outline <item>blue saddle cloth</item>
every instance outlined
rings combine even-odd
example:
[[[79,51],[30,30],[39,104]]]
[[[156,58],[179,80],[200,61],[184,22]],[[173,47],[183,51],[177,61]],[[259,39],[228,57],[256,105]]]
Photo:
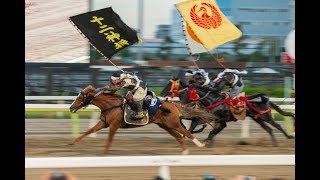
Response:
[[[148,110],[149,117],[150,117],[154,116],[157,110],[161,104],[161,103],[160,99],[156,96],[153,97],[149,99],[149,98],[144,100],[144,102]]]

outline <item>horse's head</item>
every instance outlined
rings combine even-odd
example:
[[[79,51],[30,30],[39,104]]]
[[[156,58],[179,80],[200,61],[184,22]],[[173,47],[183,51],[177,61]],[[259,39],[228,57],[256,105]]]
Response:
[[[172,78],[174,79],[169,80],[169,82],[165,87],[160,94],[161,97],[169,97],[173,98],[174,97],[178,97],[180,94],[180,90],[184,88],[182,86],[180,81],[181,80],[176,77]]]
[[[90,85],[88,86],[82,90],[73,102],[70,107],[70,112],[74,113],[81,108],[88,106],[91,102],[94,97],[95,93],[94,90],[96,89],[92,86]]]

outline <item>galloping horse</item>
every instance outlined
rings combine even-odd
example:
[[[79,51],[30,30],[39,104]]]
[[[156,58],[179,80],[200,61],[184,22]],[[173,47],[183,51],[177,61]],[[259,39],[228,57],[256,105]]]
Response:
[[[295,116],[293,113],[284,111],[278,106],[269,100],[269,98],[264,94],[255,94],[257,95],[245,96],[244,100],[246,101],[245,116],[251,117],[253,119],[265,130],[268,132],[271,137],[272,142],[273,146],[278,146],[277,142],[273,134],[272,130],[265,122],[269,123],[271,125],[276,128],[280,131],[289,139],[294,138],[293,136],[287,134],[285,130],[276,122],[274,120],[271,113],[271,108],[275,109],[278,112],[282,115],[291,117],[295,120]],[[213,137],[217,135],[220,132],[227,126],[226,122],[233,121],[237,121],[230,109],[230,98],[223,93],[215,92],[208,92],[200,88],[195,88],[193,91],[199,96],[197,100],[192,102],[198,102],[202,108],[206,109],[213,114],[219,119],[214,123],[218,123],[210,132],[205,142],[211,146]],[[169,96],[179,96],[181,104],[187,104],[191,102],[190,97],[195,93],[191,94],[192,90],[187,86],[177,78],[170,80],[170,81],[162,91],[160,95],[163,97]],[[197,125],[203,124],[204,123],[193,118],[189,131],[193,133],[196,131],[193,131]],[[258,97],[261,97],[261,101],[252,101],[247,99],[253,99]],[[203,128],[196,132],[201,132],[204,128]]]
[[[107,154],[109,149],[111,145],[115,134],[118,128],[134,128],[144,126],[142,125],[127,124],[124,120],[124,110],[125,98],[119,95],[115,94],[105,94],[103,93],[96,97],[95,96],[95,89],[93,86],[89,85],[81,91],[70,107],[70,112],[74,113],[81,108],[88,106],[90,103],[98,107],[101,111],[100,117],[100,121],[93,127],[89,129],[83,134],[73,140],[71,144],[72,145],[78,142],[83,138],[91,133],[98,131],[104,128],[109,128],[109,134],[106,146],[105,147],[104,154]],[[188,154],[189,152],[183,137],[180,134],[187,137],[193,141],[198,147],[204,147],[205,145],[198,141],[191,133],[181,126],[180,121],[178,107],[177,109],[176,105],[170,102],[160,102],[162,103],[160,107],[156,112],[149,120],[147,124],[154,123],[165,130],[173,136],[179,142],[182,149],[182,154]]]

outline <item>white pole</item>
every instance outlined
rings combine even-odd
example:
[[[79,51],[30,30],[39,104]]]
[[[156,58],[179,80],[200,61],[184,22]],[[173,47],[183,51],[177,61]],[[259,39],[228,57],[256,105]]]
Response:
[[[159,171],[159,175],[162,179],[163,177],[163,180],[171,180],[170,175],[170,173],[169,166],[163,165],[164,166],[160,166]]]
[[[138,3],[138,32],[141,39],[143,35],[143,27],[144,27],[143,23],[143,19],[144,13],[143,14],[144,8],[144,0],[139,0]],[[137,58],[137,60],[143,60],[143,48],[141,43],[138,47]]]
[[[249,133],[250,129],[250,122],[251,118],[250,117],[246,117],[243,121],[242,119],[241,126],[241,138],[246,138],[250,137],[250,131]]]

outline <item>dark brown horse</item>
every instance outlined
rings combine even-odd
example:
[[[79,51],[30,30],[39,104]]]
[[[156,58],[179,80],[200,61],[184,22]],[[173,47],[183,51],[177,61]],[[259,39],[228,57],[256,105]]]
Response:
[[[190,100],[191,95],[188,86],[184,82],[177,78],[171,80],[162,91],[160,95],[163,97],[169,96],[173,97],[176,96],[180,98],[180,103],[184,104],[188,104],[198,102],[199,106],[211,113],[218,119],[214,121],[217,125],[210,132],[205,142],[211,146],[213,137],[217,135],[220,132],[227,126],[227,122],[233,121],[237,121],[229,108],[228,99],[224,94],[217,92],[208,92],[203,90],[199,88],[195,88],[198,97],[200,98],[196,101]],[[265,123],[267,123],[278,129],[281,132],[289,139],[294,138],[293,136],[288,134],[273,118],[271,113],[271,109],[275,110],[282,115],[292,117],[293,120],[295,120],[295,114],[293,113],[284,111],[278,106],[274,103],[270,101],[268,97],[264,94],[255,94],[257,95],[246,96],[248,105],[246,107],[246,116],[250,117],[264,129],[268,132],[272,140],[273,146],[278,146],[275,138],[271,128]],[[199,131],[192,131],[199,125],[205,123],[196,119],[191,119],[192,121],[189,130],[192,133],[200,132],[206,127],[204,127]],[[249,100],[257,98],[258,96],[262,99],[257,102]]]
[[[109,128],[109,135],[106,144],[104,154],[107,154],[110,147],[112,143],[114,136],[116,132],[119,128],[134,128],[144,126],[140,125],[127,124],[124,120],[124,110],[125,98],[119,95],[115,94],[105,94],[103,93],[96,97],[94,97],[95,93],[95,89],[93,86],[89,85],[81,91],[70,107],[70,112],[74,113],[81,108],[88,106],[90,104],[97,106],[101,111],[100,117],[100,121],[93,127],[89,129],[83,134],[79,137],[75,138],[71,144],[74,144],[78,142],[83,138],[91,133],[98,131],[104,128]],[[182,150],[182,154],[188,154],[189,152],[185,142],[183,136],[185,136],[192,140],[198,147],[204,147],[205,145],[198,141],[192,134],[182,127],[180,123],[179,112],[177,107],[174,103],[168,102],[162,102],[162,104],[156,112],[149,120],[148,124],[154,123],[165,130],[173,136],[180,143]]]

